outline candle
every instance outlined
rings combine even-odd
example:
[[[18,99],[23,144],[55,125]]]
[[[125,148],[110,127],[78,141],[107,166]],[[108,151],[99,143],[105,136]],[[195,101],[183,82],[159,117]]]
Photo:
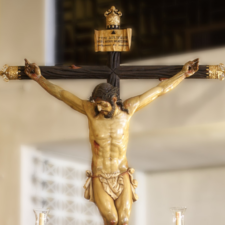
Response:
[[[40,213],[39,216],[39,225],[44,225],[45,215],[44,213]]]
[[[181,225],[181,213],[182,212],[178,211],[176,213],[176,225]]]

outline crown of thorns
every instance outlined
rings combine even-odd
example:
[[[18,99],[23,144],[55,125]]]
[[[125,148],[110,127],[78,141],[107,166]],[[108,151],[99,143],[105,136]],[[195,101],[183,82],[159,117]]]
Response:
[[[91,98],[90,96],[90,101],[94,101],[95,99],[99,97],[100,98],[105,101],[110,101],[113,96],[119,97],[119,88],[115,87],[114,88],[111,84],[107,83],[104,83],[97,85],[94,90],[93,90]]]

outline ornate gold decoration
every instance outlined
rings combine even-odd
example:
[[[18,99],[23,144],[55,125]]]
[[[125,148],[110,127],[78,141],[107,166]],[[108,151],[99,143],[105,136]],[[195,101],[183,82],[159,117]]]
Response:
[[[1,70],[0,72],[0,76],[2,76],[4,81],[7,82],[10,80],[15,80],[19,79],[19,75],[20,77],[19,73],[20,73],[18,66],[8,66],[6,63]]]
[[[122,14],[119,10],[114,7],[116,6],[112,6],[111,8],[104,13],[104,15],[106,18],[106,28],[111,29],[118,29],[120,26],[120,18],[122,15]]]
[[[206,66],[209,68],[205,69],[209,72],[206,74],[208,74],[207,78],[210,79],[217,79],[221,80],[221,81],[225,79],[225,68],[224,64],[220,63],[219,65],[212,65]]]

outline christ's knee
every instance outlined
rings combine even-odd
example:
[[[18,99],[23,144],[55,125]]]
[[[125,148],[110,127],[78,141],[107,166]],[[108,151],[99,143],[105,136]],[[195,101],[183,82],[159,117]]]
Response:
[[[105,217],[106,223],[108,225],[117,225],[118,223],[118,218],[114,215],[109,215],[109,217],[108,215],[106,219]]]
[[[125,216],[126,217],[122,217],[119,222],[118,225],[128,225],[129,223],[129,218]]]
[[[111,220],[110,223],[110,225],[117,225],[118,221],[114,220]]]

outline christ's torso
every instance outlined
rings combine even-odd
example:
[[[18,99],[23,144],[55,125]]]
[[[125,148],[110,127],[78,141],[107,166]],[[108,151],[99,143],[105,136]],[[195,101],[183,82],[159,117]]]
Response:
[[[111,118],[105,118],[104,115],[100,114],[96,117],[95,114],[93,104],[88,102],[85,106],[89,122],[89,139],[91,144],[92,152],[92,171],[94,175],[97,175],[103,173],[107,174],[111,173],[124,172],[128,169],[128,164],[126,156],[127,145],[128,141],[129,133],[129,123],[130,117],[127,113],[120,110],[116,115]]]

